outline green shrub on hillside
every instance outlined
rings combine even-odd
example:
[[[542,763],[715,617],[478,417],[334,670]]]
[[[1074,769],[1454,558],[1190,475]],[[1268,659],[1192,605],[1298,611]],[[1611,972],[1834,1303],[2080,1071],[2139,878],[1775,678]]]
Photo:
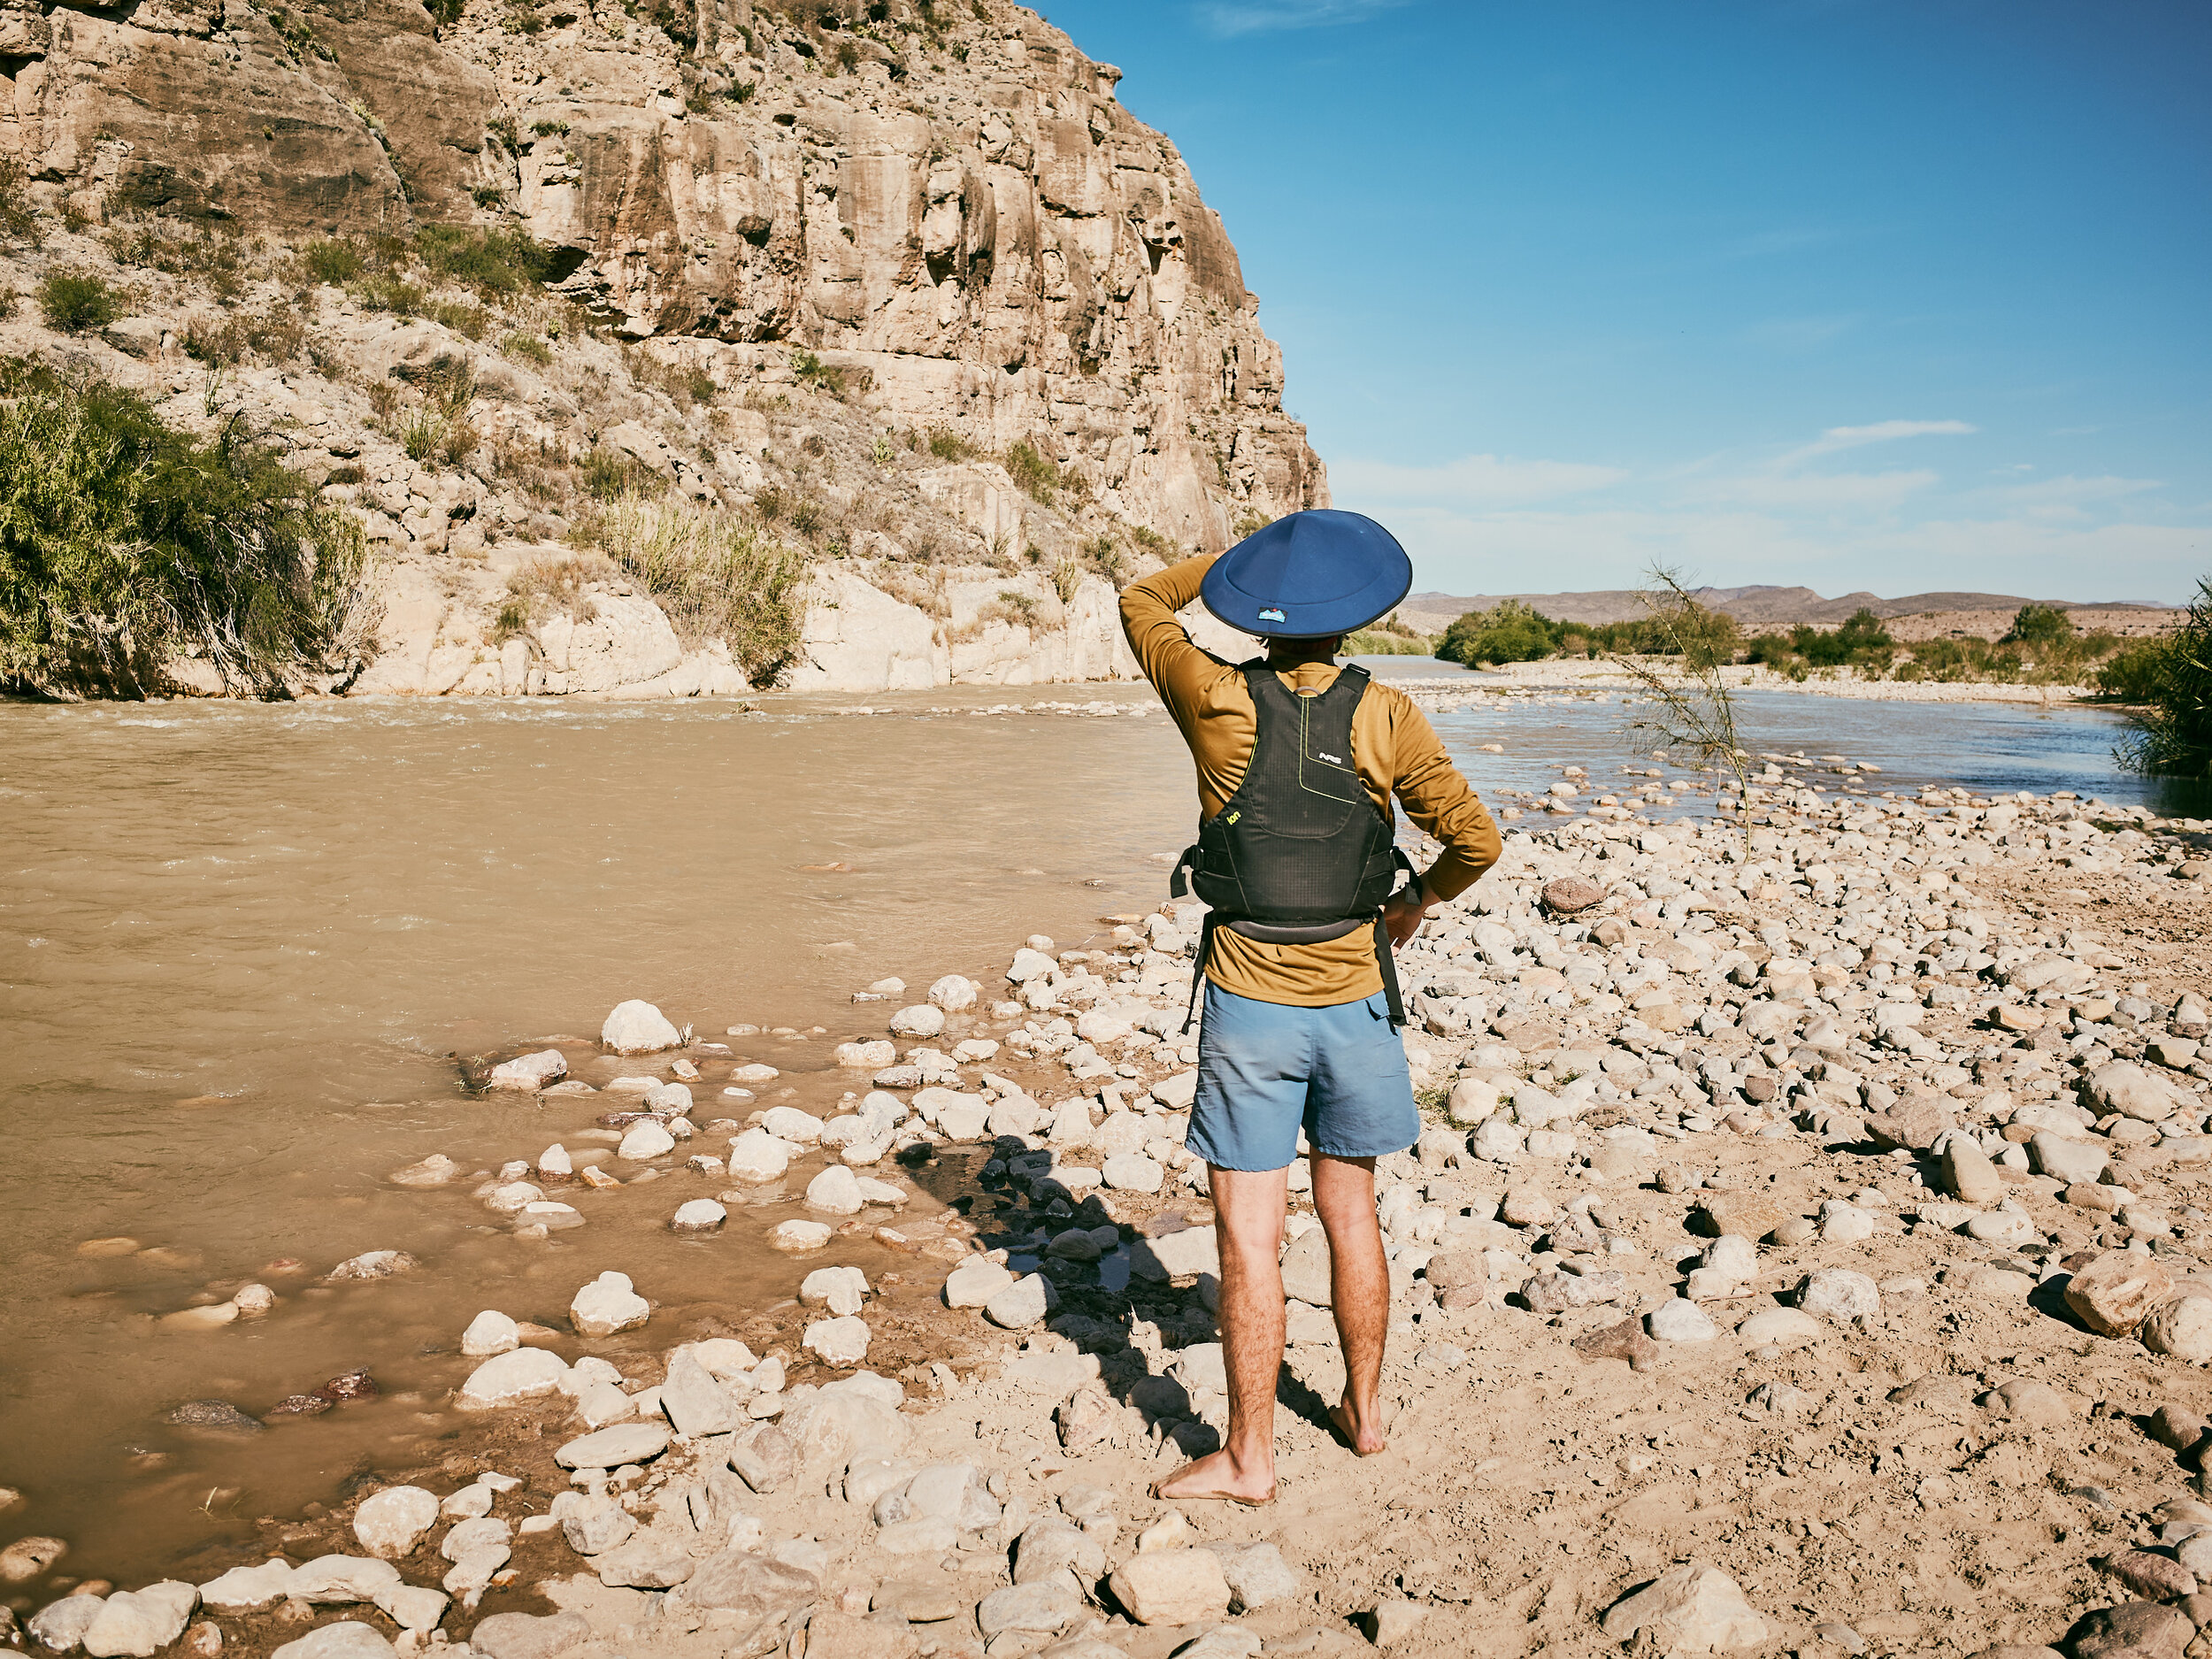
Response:
[[[522,230],[436,225],[424,227],[415,234],[414,253],[433,277],[469,286],[487,296],[515,294],[545,280],[550,270],[551,252]]]
[[[280,697],[288,671],[364,655],[375,616],[365,584],[365,549],[357,521],[334,510],[318,510],[272,448],[241,432],[234,421],[207,442],[168,428],[142,396],[97,380],[65,380],[40,365],[0,365],[0,681],[40,692],[139,696],[163,688],[162,664],[183,648],[196,649],[233,690]]]
[[[2124,767],[2147,773],[2212,779],[2212,578],[2201,579],[2183,625],[2172,634],[2124,651],[2115,662],[2128,664],[2108,682],[2115,690],[2123,685],[2140,706],[2129,716],[2135,731],[2116,754]]]
[[[40,290],[42,313],[48,326],[67,333],[81,333],[106,326],[122,314],[121,296],[101,277],[88,272],[53,272],[44,279]]]
[[[1007,450],[1002,465],[1014,483],[1042,505],[1050,505],[1065,483],[1060,469],[1032,443],[1025,440],[1015,443]]]

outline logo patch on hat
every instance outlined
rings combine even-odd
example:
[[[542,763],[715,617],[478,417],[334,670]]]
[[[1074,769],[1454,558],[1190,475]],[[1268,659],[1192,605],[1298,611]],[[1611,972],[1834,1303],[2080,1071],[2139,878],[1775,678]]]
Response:
[[[1286,620],[1286,613],[1281,610],[1271,607],[1263,607],[1258,612],[1258,617],[1261,621],[1282,622]]]

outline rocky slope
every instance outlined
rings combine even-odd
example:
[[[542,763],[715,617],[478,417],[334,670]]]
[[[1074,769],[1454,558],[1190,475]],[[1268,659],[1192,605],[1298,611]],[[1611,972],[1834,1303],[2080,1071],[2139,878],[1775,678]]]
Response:
[[[390,691],[734,690],[758,672],[621,580],[565,582],[566,610],[549,611],[527,574],[564,557],[610,467],[741,514],[810,558],[805,649],[784,672],[790,683],[845,689],[1094,677],[1131,671],[1113,624],[1109,584],[1190,547],[1220,548],[1251,522],[1328,501],[1324,469],[1281,406],[1282,370],[1226,235],[1171,143],[1115,102],[1118,76],[1025,9],[998,4],[606,6],[468,4],[439,19],[407,0],[284,6],[213,0],[86,10],[11,4],[0,12],[0,155],[34,220],[0,260],[0,286],[36,292],[54,273],[99,277],[121,296],[119,319],[46,327],[18,304],[0,350],[55,357],[146,389],[176,423],[204,426],[240,411],[291,446],[294,465],[357,497],[381,557],[382,653],[323,682]],[[525,231],[549,257],[511,259]]]

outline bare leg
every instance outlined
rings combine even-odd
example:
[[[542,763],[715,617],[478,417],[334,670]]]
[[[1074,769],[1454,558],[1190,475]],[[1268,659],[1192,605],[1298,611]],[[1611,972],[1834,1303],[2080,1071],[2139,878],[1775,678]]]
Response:
[[[1347,1375],[1344,1400],[1331,1414],[1349,1447],[1361,1457],[1374,1455],[1386,1449],[1378,1394],[1388,1323],[1390,1294],[1387,1264],[1374,1206],[1374,1158],[1347,1159],[1317,1156],[1312,1160],[1315,1203],[1331,1247],[1333,1307]]]
[[[1243,1171],[1210,1168],[1210,1190],[1216,1209],[1221,1268],[1219,1320],[1229,1390],[1229,1430],[1223,1449],[1192,1462],[1156,1485],[1155,1494],[1164,1499],[1226,1498],[1248,1503],[1266,1502],[1274,1495],[1273,1417],[1285,1339],[1285,1304],[1279,1263],[1287,1184],[1287,1171]]]

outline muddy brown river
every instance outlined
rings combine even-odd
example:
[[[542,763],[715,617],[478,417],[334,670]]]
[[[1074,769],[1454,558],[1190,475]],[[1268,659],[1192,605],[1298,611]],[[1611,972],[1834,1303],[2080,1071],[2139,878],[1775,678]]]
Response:
[[[473,1182],[411,1191],[387,1178],[434,1151],[477,1171],[576,1137],[618,1099],[472,1094],[463,1064],[563,1038],[578,1075],[595,1084],[641,1068],[594,1056],[591,1041],[614,1002],[641,996],[736,1051],[695,1086],[703,1121],[784,1102],[821,1111],[856,1081],[830,1062],[835,1041],[882,1033],[886,1005],[852,1003],[852,990],[890,974],[920,990],[949,971],[989,982],[1030,933],[1079,948],[1109,913],[1149,909],[1194,811],[1187,757],[1165,718],[1040,711],[1049,702],[1150,704],[1138,687],[943,692],[878,700],[874,714],[798,701],[667,705],[364,703],[0,706],[0,1115],[10,1150],[0,1269],[0,1540],[50,1533],[70,1542],[54,1578],[0,1592],[34,1606],[65,1578],[206,1578],[241,1559],[261,1518],[334,1499],[357,1474],[429,1461],[465,1426],[447,1409],[462,1327],[481,1308],[558,1325],[575,1288],[606,1267],[628,1271],[658,1307],[647,1345],[789,1298],[809,1267],[849,1259],[878,1273],[903,1261],[871,1244],[794,1260],[760,1242],[791,1208],[737,1209],[715,1238],[680,1240],[664,1229],[675,1204],[726,1185],[681,1171],[602,1194],[560,1189],[588,1225],[527,1243],[468,1195]],[[1951,774],[1982,787],[2077,788],[2139,799],[2109,768],[2110,718],[2093,713],[1870,704],[1783,695],[1756,700],[1747,734],[1875,759],[1895,786]],[[1437,723],[1479,788],[1542,788],[1561,760],[1617,769],[1624,755],[1619,703],[1549,698],[1441,715]],[[221,1398],[252,1414],[359,1365],[382,1387],[378,1399],[230,1439],[167,1424],[180,1402]],[[266,1317],[198,1330],[164,1318],[256,1280],[280,1297]],[[372,1284],[322,1284],[333,1264],[379,1248],[411,1253],[414,1271]],[[749,1059],[781,1071],[749,1104],[718,1098],[729,1066]],[[954,1159],[915,1204],[949,1198]]]

